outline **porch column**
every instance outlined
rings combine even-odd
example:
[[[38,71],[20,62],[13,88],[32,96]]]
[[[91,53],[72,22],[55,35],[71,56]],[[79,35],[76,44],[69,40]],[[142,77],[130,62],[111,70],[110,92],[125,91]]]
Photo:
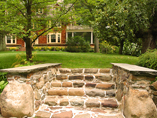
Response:
[[[93,32],[91,32],[91,44],[93,44]]]
[[[74,32],[72,32],[72,37],[74,37]]]
[[[68,40],[68,32],[66,32],[66,43]]]

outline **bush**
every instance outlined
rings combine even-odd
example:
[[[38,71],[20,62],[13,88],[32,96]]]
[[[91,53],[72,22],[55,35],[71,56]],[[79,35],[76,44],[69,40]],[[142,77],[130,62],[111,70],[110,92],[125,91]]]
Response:
[[[105,39],[100,45],[100,52],[102,53],[109,54],[118,53],[118,47],[117,46],[113,46],[109,44]]]
[[[0,94],[8,83],[7,80],[6,76],[8,74],[6,73],[0,73]]]
[[[157,70],[157,50],[148,50],[148,51],[140,56],[139,57],[139,61],[138,61],[137,65],[149,68]]]
[[[137,45],[139,44],[133,43],[125,42],[123,48],[123,52],[122,53],[126,55],[139,56],[141,55],[141,46]]]
[[[65,49],[69,52],[89,52],[91,48],[90,49],[90,45],[89,42],[85,41],[85,39],[84,38],[79,36],[74,36],[76,37],[69,38],[67,42],[67,49]]]

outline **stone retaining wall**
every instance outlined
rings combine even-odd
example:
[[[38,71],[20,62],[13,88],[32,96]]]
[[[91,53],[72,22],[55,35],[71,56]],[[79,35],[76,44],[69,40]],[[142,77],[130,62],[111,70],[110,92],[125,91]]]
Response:
[[[112,63],[113,67],[112,66],[113,78],[115,82],[117,91],[116,96],[117,100],[120,102],[122,102],[122,110],[124,115],[129,118],[134,116],[137,117],[142,117],[149,116],[148,114],[146,115],[136,115],[138,114],[144,114],[144,113],[146,109],[143,110],[142,108],[150,108],[151,110],[151,105],[154,109],[153,103],[149,104],[149,101],[146,101],[150,98],[153,99],[154,102],[157,107],[157,82],[153,82],[157,79],[155,79],[157,76],[157,71],[155,70],[137,66],[135,65],[124,64],[116,63]],[[131,108],[127,108],[131,106],[132,106],[132,108],[133,114],[129,116],[128,114],[131,114],[127,112],[131,112]],[[137,111],[135,111],[133,111],[133,109],[136,109]],[[144,105],[142,107],[142,104],[146,104]],[[139,111],[139,109],[141,109],[140,113]],[[138,113],[137,114],[134,112],[138,112]],[[153,118],[154,118],[153,114],[152,117]],[[131,98],[131,99],[129,98],[130,96]],[[140,108],[136,108],[137,107],[138,107]],[[140,101],[142,102],[139,102]],[[129,102],[131,103],[128,103]],[[141,112],[142,111],[144,112]],[[154,112],[155,114],[155,111]]]
[[[146,114],[146,116],[151,116],[157,117],[157,114],[155,116],[152,112],[156,113],[154,106],[149,105],[149,103],[152,104],[149,98],[152,98],[155,104],[157,105],[157,82],[152,83],[157,75],[157,71],[155,70],[145,68],[133,65],[112,63],[113,66],[112,69],[74,69],[60,68],[60,64],[43,64],[31,66],[14,68],[6,69],[1,69],[0,72],[8,72],[7,78],[9,83],[16,81],[19,83],[24,83],[32,87],[34,95],[34,110],[38,110],[41,104],[48,103],[62,104],[62,100],[57,99],[57,100],[50,101],[57,96],[65,95],[69,96],[68,99],[72,96],[95,97],[92,101],[96,98],[107,98],[105,102],[99,102],[97,99],[94,103],[94,107],[98,107],[103,106],[103,104],[111,105],[112,104],[116,105],[112,108],[117,108],[118,106],[117,102],[111,98],[115,97],[116,92],[116,97],[119,102],[123,104],[120,107],[124,114],[128,118],[132,118],[132,114],[127,112],[131,109],[128,110],[125,105],[132,106],[127,104],[129,96],[136,97],[136,98],[146,102],[144,108],[145,108],[147,102],[150,108],[152,108],[151,115]],[[144,117],[141,115],[145,114],[145,109],[141,113],[137,112],[138,115],[133,114],[133,116],[140,117]],[[73,101],[69,100],[65,101],[63,98],[63,103],[69,104],[73,104]],[[91,106],[91,101],[86,100],[83,105],[88,107],[88,101]],[[109,104],[108,103],[111,99],[112,103]],[[136,103],[141,104],[139,101]],[[50,97],[51,94],[53,97]],[[5,91],[3,94],[5,95]],[[49,97],[51,98],[49,101]],[[142,91],[142,93],[139,92]],[[136,107],[136,105],[133,106]],[[132,112],[135,113],[135,111]],[[138,108],[137,109],[138,112]]]

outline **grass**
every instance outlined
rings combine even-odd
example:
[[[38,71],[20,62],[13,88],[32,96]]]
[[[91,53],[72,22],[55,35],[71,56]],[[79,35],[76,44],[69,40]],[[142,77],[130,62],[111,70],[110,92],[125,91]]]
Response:
[[[109,63],[121,63],[136,64],[138,60],[138,57],[130,56],[126,55],[110,54],[92,53],[74,53],[64,52],[40,51],[36,51],[38,52],[33,52],[34,58],[33,60],[36,61],[44,63],[62,63],[62,67],[65,68],[109,68],[113,66]],[[18,62],[19,64],[20,59],[18,60],[19,57],[21,57],[21,59],[25,59],[25,52],[12,52],[9,51],[5,52],[0,52],[0,68],[8,68],[13,67],[13,63]],[[19,55],[21,56],[18,56]]]

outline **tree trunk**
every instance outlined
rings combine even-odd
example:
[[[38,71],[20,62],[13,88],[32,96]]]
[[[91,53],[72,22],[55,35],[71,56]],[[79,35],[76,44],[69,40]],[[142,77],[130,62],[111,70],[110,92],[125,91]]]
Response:
[[[94,51],[95,53],[99,53],[99,40],[96,35],[95,37],[94,41],[95,39],[94,44]]]
[[[123,38],[120,42],[119,54],[122,54],[124,42]]]
[[[150,48],[153,37],[150,31],[149,31],[145,34],[142,44],[142,49],[141,53],[143,54],[144,53]]]
[[[6,50],[6,46],[5,39],[3,34],[0,34],[0,51],[5,51]]]
[[[32,48],[31,39],[28,37],[25,38],[26,48],[26,55],[27,61],[31,61],[30,60],[32,57]]]
[[[32,57],[32,43],[31,45],[32,42],[30,38],[31,34],[30,28],[31,29],[32,28],[31,23],[32,25],[32,19],[31,15],[32,13],[31,8],[32,0],[31,0],[26,3],[27,5],[26,4],[27,14],[27,27],[26,31],[28,32],[26,37],[24,37],[24,41],[26,42],[26,55],[27,61],[32,61],[30,60]]]

